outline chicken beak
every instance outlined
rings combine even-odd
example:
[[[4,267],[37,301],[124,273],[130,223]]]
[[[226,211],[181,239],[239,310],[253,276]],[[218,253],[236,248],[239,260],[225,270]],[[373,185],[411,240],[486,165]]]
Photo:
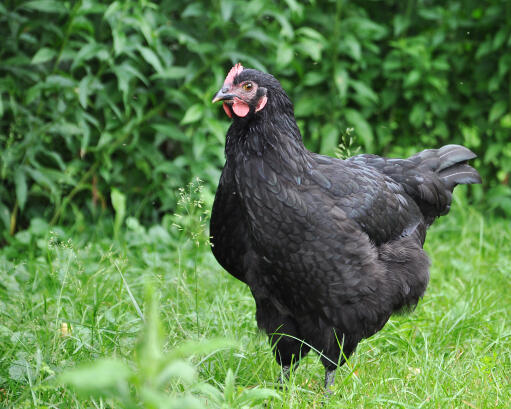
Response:
[[[225,87],[224,87],[218,91],[215,95],[212,101],[212,103],[213,103],[224,100],[231,100],[233,99],[235,95],[229,93],[229,88]]]

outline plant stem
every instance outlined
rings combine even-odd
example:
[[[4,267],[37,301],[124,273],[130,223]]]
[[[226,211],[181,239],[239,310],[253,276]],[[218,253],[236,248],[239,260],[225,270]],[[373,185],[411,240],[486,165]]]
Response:
[[[83,176],[80,180],[67,196],[62,200],[62,204],[56,208],[53,216],[50,222],[50,225],[54,225],[58,221],[63,210],[65,210],[66,206],[79,191],[83,189],[83,185],[92,175],[96,170],[99,165],[99,162],[95,162]]]

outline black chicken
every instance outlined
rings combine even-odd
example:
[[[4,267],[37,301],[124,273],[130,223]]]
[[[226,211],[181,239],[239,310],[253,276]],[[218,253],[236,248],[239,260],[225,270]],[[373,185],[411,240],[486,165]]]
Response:
[[[425,291],[429,277],[429,260],[423,249],[427,229],[437,217],[448,213],[454,187],[459,184],[482,183],[478,172],[466,163],[477,156],[466,148],[458,145],[426,150],[406,159],[389,159],[371,155],[359,155],[343,161],[310,152],[305,147],[294,117],[293,105],[277,80],[272,76],[237,64],[230,71],[212,102],[223,101],[224,110],[233,121],[227,133],[225,150],[226,160],[214,202],[211,219],[212,250],[219,263],[231,274],[249,286],[255,299],[257,325],[266,332],[286,377],[291,367],[313,347],[320,352],[325,371],[325,389],[333,383],[336,368],[353,352],[359,342],[380,330],[394,312],[415,306]]]

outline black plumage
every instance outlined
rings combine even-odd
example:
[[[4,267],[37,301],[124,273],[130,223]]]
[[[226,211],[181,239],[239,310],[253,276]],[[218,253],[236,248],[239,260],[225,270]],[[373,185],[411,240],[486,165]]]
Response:
[[[382,328],[392,313],[415,305],[424,293],[429,279],[429,260],[423,249],[427,229],[435,219],[449,211],[453,188],[458,184],[481,183],[480,175],[466,162],[476,156],[469,150],[457,144],[426,150],[406,159],[389,159],[371,155],[360,155],[344,160],[318,155],[305,149],[294,116],[293,105],[279,83],[273,76],[251,69],[245,69],[238,64],[231,71],[213,101],[223,101],[225,112],[234,120],[227,133],[225,151],[226,159],[213,206],[211,221],[212,250],[219,263],[231,274],[249,286],[255,299],[257,323],[269,336],[278,361],[286,371],[313,347],[322,353],[322,361],[326,369],[325,387],[332,383],[334,371],[354,350],[361,339],[371,336]]]

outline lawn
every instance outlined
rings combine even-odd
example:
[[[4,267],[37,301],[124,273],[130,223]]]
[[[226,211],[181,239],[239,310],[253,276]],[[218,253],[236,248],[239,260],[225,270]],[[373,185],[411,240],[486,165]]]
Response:
[[[33,220],[29,229],[17,234],[0,251],[0,407],[95,408],[120,407],[161,408],[223,408],[254,407],[295,408],[322,407],[323,369],[316,354],[310,354],[292,375],[287,389],[279,390],[274,383],[280,373],[264,336],[256,329],[254,301],[248,289],[221,269],[211,254],[207,240],[207,211],[211,197],[200,203],[197,190],[182,191],[181,205],[176,215],[167,215],[158,226],[143,227],[134,218],[100,219],[91,226],[80,220],[73,226],[52,227],[40,219]],[[426,295],[412,314],[393,317],[380,333],[362,342],[348,364],[338,371],[333,395],[324,407],[375,408],[511,408],[511,229],[508,221],[477,213],[469,207],[460,188],[449,216],[438,220],[428,235],[426,248],[432,260],[431,279]]]

